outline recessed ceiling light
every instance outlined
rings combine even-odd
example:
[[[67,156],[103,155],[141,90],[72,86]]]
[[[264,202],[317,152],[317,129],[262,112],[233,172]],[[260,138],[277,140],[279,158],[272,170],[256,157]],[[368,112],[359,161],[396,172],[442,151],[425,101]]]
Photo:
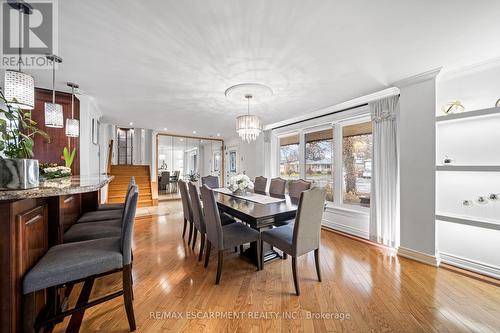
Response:
[[[196,133],[195,129],[192,133],[195,134],[196,134]]]
[[[130,122],[129,125],[132,126],[133,124],[133,122]]]
[[[167,128],[163,128],[164,131],[167,131]]]
[[[216,137],[220,137],[220,133],[215,134],[218,136]]]
[[[182,138],[180,138],[180,141],[184,141],[184,139]]]

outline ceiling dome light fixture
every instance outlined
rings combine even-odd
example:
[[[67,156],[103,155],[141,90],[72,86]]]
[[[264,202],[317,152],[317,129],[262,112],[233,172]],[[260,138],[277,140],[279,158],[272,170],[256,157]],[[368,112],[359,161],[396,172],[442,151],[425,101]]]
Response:
[[[72,90],[72,98],[71,107],[72,113],[71,118],[67,118],[66,121],[66,125],[65,132],[67,137],[79,137],[79,121],[78,119],[74,119],[74,90],[79,88],[79,85],[74,83],[68,82],[67,84]]]
[[[14,108],[18,108],[24,110],[34,110],[34,77],[21,71],[22,57],[22,50],[21,31],[23,31],[23,15],[29,15],[33,13],[32,7],[27,3],[18,1],[14,2],[9,1],[10,6],[19,11],[19,50],[18,48],[19,59],[18,63],[19,67],[19,71],[11,70],[6,70],[4,78],[5,96],[8,105]]]
[[[63,128],[64,124],[63,113],[63,108],[61,104],[55,104],[55,63],[62,63],[62,58],[55,55],[47,55],[47,59],[52,60],[52,69],[53,73],[52,77],[53,83],[52,99],[52,103],[45,102],[44,106],[45,116],[45,126],[49,127],[58,128]]]
[[[233,86],[227,89],[225,93],[226,97],[240,102],[243,98],[247,100],[247,114],[237,117],[236,122],[236,130],[241,139],[245,142],[249,143],[257,139],[263,129],[262,119],[259,116],[250,114],[250,99],[262,101],[271,96],[272,96],[273,92],[270,88],[262,84],[254,83],[246,83]]]

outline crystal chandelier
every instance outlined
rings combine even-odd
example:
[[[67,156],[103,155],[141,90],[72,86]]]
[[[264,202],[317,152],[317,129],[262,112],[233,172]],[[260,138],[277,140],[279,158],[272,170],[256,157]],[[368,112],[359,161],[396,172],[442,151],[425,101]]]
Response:
[[[14,108],[17,108],[25,110],[34,110],[34,77],[21,71],[22,57],[22,40],[21,40],[23,24],[23,14],[29,15],[33,13],[33,9],[29,4],[22,2],[9,2],[9,5],[19,11],[19,69],[18,71],[12,70],[5,70],[4,83],[5,91],[4,95],[8,105]]]
[[[247,114],[237,117],[236,124],[236,130],[241,139],[246,142],[249,143],[257,138],[262,131],[262,122],[259,116],[250,114],[250,99],[253,97],[250,93],[244,96],[247,100]]]
[[[72,90],[72,98],[71,109],[72,113],[71,118],[67,118],[66,121],[66,127],[65,132],[67,137],[79,137],[79,121],[78,119],[74,119],[74,89],[79,87],[80,86],[74,83],[68,82],[67,84]]]
[[[47,58],[52,61],[52,69],[53,73],[52,77],[53,83],[52,99],[52,103],[45,102],[44,106],[45,114],[45,126],[49,127],[58,128],[63,128],[64,123],[63,114],[63,109],[62,105],[55,103],[55,63],[61,63],[62,59],[55,55],[48,55]]]

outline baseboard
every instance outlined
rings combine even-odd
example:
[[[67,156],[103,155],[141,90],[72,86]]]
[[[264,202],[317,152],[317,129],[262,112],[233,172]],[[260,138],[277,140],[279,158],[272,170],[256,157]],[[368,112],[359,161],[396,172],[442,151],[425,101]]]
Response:
[[[500,279],[500,267],[494,266],[487,264],[475,261],[465,258],[447,253],[440,252],[440,257],[442,262],[451,265],[467,270],[484,275],[495,278],[496,279]]]
[[[407,258],[426,264],[436,267],[439,267],[440,261],[440,260],[439,256],[434,256],[430,255],[417,251],[402,247],[399,247],[397,252],[398,256],[404,257]]]
[[[335,223],[331,221],[326,220],[322,220],[322,225],[331,229],[340,231],[341,232],[349,234],[365,239],[369,240],[369,233],[366,231],[348,226],[346,225]]]

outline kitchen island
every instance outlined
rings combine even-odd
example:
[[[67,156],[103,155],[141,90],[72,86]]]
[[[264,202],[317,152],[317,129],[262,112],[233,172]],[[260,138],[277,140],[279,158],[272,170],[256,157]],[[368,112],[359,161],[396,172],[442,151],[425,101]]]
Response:
[[[107,185],[114,177],[105,175],[95,175],[86,177],[74,176],[40,182],[40,187],[24,190],[14,190],[0,191],[0,264],[2,268],[0,276],[0,332],[20,332],[22,328],[22,280],[26,272],[43,256],[50,246],[62,243],[64,233],[83,213],[97,209],[99,204],[99,195],[100,189]],[[33,315],[49,307],[55,308],[62,299],[62,295],[58,295],[45,291],[39,291],[36,296],[37,300]]]

